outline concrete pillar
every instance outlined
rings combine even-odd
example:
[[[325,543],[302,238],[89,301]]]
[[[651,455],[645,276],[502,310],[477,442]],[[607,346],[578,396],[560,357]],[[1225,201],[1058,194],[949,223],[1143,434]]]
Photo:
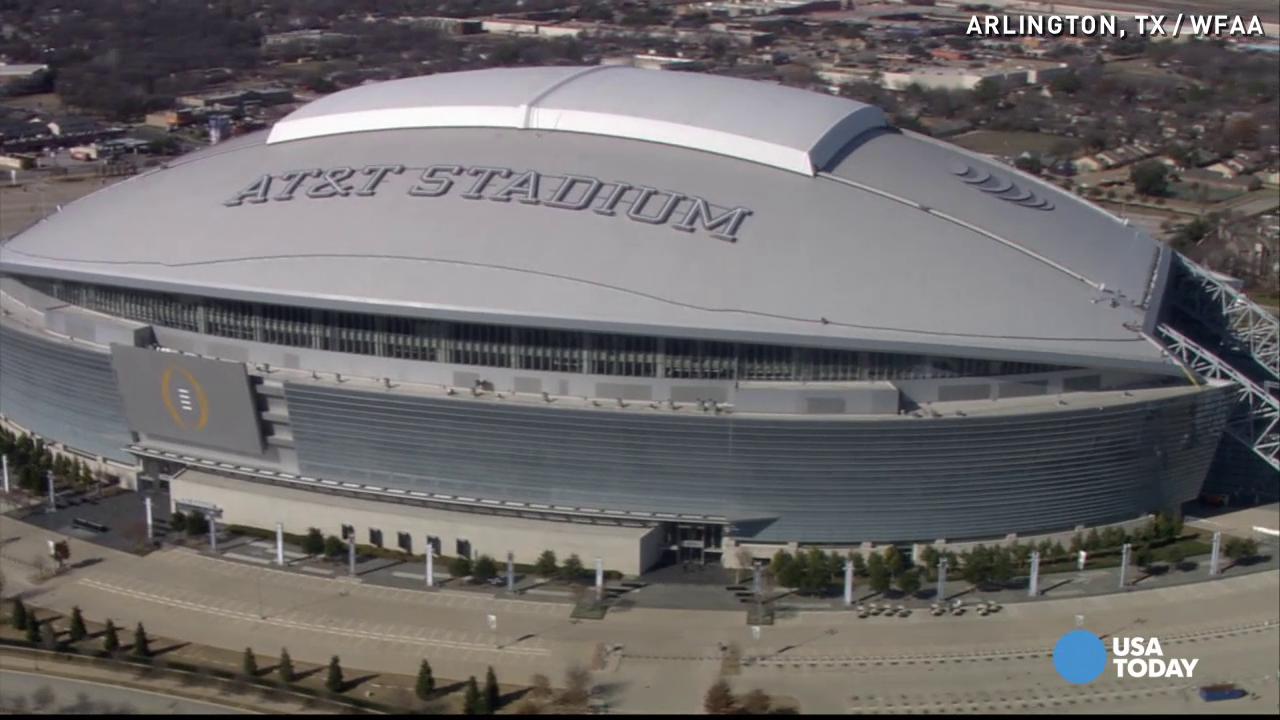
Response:
[[[846,558],[844,568],[844,602],[846,606],[853,605],[854,589],[854,570],[852,561]]]
[[[3,492],[7,494],[10,492],[10,484],[8,462],[7,455],[0,456],[0,465],[2,465],[3,487]]]
[[[1215,531],[1212,540],[1212,546],[1209,570],[1209,575],[1214,576],[1219,575],[1221,571],[1221,549],[1222,551],[1221,531]]]
[[[1087,552],[1084,550],[1079,550],[1078,556],[1077,567],[1079,571],[1083,571],[1086,566],[1087,556]]]
[[[349,576],[355,577],[356,573],[356,545],[353,534],[348,537],[348,550]]]
[[[428,589],[434,587],[434,571],[433,562],[434,548],[428,541],[426,548],[425,557],[425,584]]]
[[[510,593],[514,593],[514,586],[515,582],[514,575],[514,564],[513,553],[509,551],[507,554],[507,567],[506,571],[507,591]]]
[[[216,519],[213,513],[206,512],[205,516],[209,526],[211,552],[217,553]]]
[[[948,561],[946,557],[939,559],[937,590],[936,599],[940,602],[945,599],[945,590],[948,566]]]
[[[1119,586],[1121,590],[1126,587],[1128,567],[1130,561],[1131,547],[1130,543],[1125,543],[1122,547],[1122,553],[1119,576]]]
[[[145,518],[146,526],[146,536],[148,542],[153,542],[154,538],[153,521],[153,516],[152,499],[149,497],[144,497]]]
[[[604,571],[602,558],[597,557],[595,561],[596,573],[595,585],[598,600],[603,598],[604,588]]]
[[[285,565],[284,544],[284,536],[283,523],[277,521],[276,526],[276,564],[282,567]]]
[[[752,566],[753,574],[753,593],[758,597],[762,592],[762,569],[760,564],[753,562]]]
[[[46,473],[47,486],[48,490],[48,501],[49,499],[48,512],[51,513],[56,512],[56,500],[53,474],[51,471]]]
[[[1040,555],[1039,551],[1032,551],[1030,558],[1031,563],[1028,596],[1032,598],[1038,597],[1038,585],[1039,575]]]

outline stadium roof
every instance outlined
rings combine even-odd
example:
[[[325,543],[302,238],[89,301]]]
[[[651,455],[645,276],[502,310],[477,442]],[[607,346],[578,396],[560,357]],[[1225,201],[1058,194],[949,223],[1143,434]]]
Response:
[[[1012,168],[923,137],[873,126],[814,156],[836,127],[866,112],[862,104],[767,84],[654,71],[581,71],[561,69],[487,70],[398,81],[338,93],[297,111],[272,132],[237,138],[80,199],[0,247],[0,270],[219,297],[475,322],[978,357],[1179,372],[1141,330],[1161,290],[1169,251],[1106,213]],[[604,121],[566,133],[535,123],[505,124],[512,107],[532,117],[569,110]],[[751,147],[809,153],[809,170],[765,161]],[[376,129],[377,110],[408,108],[404,128]],[[734,139],[707,152],[689,146],[699,137]],[[432,98],[481,111],[435,112]],[[664,140],[660,128],[690,128]]]
[[[267,143],[273,143],[355,132],[405,128],[482,127],[562,131],[634,139],[702,150],[811,175],[856,137],[873,128],[888,125],[882,110],[871,106],[804,91],[701,74],[662,74],[620,66],[526,68],[498,71],[474,71],[421,77],[363,86],[325,97],[292,113],[274,126]]]

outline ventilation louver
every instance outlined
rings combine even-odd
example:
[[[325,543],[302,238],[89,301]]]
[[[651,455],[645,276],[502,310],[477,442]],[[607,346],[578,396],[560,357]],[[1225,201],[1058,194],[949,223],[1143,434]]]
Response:
[[[957,163],[952,166],[952,172],[964,182],[984,192],[1014,204],[1033,209],[1047,211],[1055,209],[1053,203],[1047,199],[1038,196],[1031,190],[1019,185],[1009,178],[992,173],[986,170],[976,168],[964,163]]]

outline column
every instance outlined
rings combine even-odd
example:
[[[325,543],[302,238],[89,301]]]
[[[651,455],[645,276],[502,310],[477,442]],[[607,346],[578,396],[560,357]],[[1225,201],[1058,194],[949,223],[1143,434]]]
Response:
[[[945,601],[945,588],[947,576],[948,564],[948,558],[944,557],[939,560],[938,569],[938,578],[936,599],[940,602]]]
[[[277,522],[276,527],[276,564],[282,567],[285,565],[284,544],[284,538],[283,523]]]
[[[212,512],[206,512],[205,515],[209,527],[211,552],[217,553],[216,518]]]
[[[7,455],[0,456],[0,465],[2,465],[3,491],[6,494],[10,492],[10,487],[8,463]]]
[[[1119,586],[1122,590],[1126,587],[1128,567],[1130,561],[1131,547],[1130,543],[1125,543],[1122,547],[1122,554],[1120,566],[1119,581]]]
[[[506,571],[507,591],[510,593],[514,593],[514,585],[515,581],[514,576],[514,564],[513,553],[509,551],[507,554],[507,566]]]
[[[596,569],[596,577],[595,586],[596,588],[597,600],[602,600],[604,591],[604,573],[603,562],[601,558],[597,557],[595,561]]]
[[[1221,531],[1215,531],[1212,540],[1212,548],[1209,569],[1209,576],[1215,576],[1221,574]]]
[[[844,602],[846,606],[853,605],[854,583],[854,570],[852,561],[846,557],[844,568]]]
[[[148,543],[153,542],[154,537],[153,524],[153,515],[152,500],[149,496],[144,498],[145,517],[146,527],[146,535]]]
[[[46,473],[49,505],[47,511],[51,513],[56,512],[56,500],[53,474],[51,471]]]
[[[425,584],[427,588],[434,588],[434,572],[433,561],[434,549],[428,539],[425,554]]]
[[[1040,555],[1039,551],[1032,551],[1030,558],[1031,563],[1028,596],[1034,598],[1038,596],[1038,583],[1039,577]]]
[[[753,593],[757,596],[762,595],[762,573],[761,564],[753,562],[752,566],[753,574]]]
[[[353,532],[348,538],[348,550],[349,572],[349,576],[355,577],[356,573],[356,548],[354,530]]]

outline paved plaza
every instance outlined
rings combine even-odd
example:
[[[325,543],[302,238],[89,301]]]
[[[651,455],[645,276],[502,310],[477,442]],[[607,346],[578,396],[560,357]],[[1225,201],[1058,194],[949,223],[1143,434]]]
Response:
[[[847,611],[813,611],[782,615],[754,641],[744,611],[676,610],[630,606],[613,610],[601,621],[572,620],[567,604],[445,589],[429,592],[279,570],[264,564],[227,561],[184,548],[166,548],[142,558],[72,538],[73,557],[96,561],[40,583],[31,576],[53,532],[4,517],[0,549],[10,592],[22,591],[33,605],[65,613],[78,604],[92,620],[111,618],[126,628],[141,619],[153,633],[218,648],[241,649],[247,646],[273,653],[285,645],[297,659],[319,663],[339,652],[345,666],[375,672],[410,673],[423,656],[431,660],[439,677],[464,678],[492,666],[510,683],[542,672],[557,680],[568,666],[590,664],[600,645],[621,645],[594,676],[611,711],[698,712],[705,689],[722,672],[722,648],[737,644],[746,660],[730,681],[741,691],[756,687],[797,700],[804,712],[969,711],[1190,711],[1202,709],[1192,688],[1209,681],[1236,681],[1259,698],[1236,701],[1232,709],[1276,713],[1280,659],[1280,574],[1268,570],[1207,582],[1112,595],[1051,599],[1007,605],[996,615],[877,617],[862,619]],[[1059,637],[1074,626],[1082,614],[1084,627],[1102,635],[1126,634],[1161,637],[1167,653],[1202,658],[1195,680],[1106,680],[1076,689],[1057,678],[1048,652]]]

